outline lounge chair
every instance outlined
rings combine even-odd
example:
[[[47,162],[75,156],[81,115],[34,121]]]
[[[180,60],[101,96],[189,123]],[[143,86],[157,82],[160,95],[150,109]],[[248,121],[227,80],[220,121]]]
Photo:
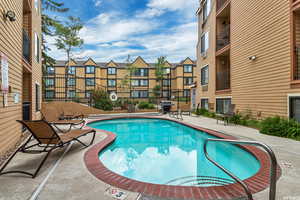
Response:
[[[182,113],[183,112],[179,109],[176,108],[178,107],[172,106],[169,112],[169,117],[170,117],[183,120]]]
[[[182,114],[186,114],[186,113],[190,116],[191,116],[191,112],[192,113],[190,104],[184,104],[180,106],[180,109]]]
[[[74,126],[80,126],[79,129],[82,129],[85,124],[85,120],[83,120],[83,115],[70,115],[64,116],[64,113],[55,108],[42,108],[41,111],[43,119],[55,127],[58,131],[63,132],[67,132],[71,130]],[[69,127],[67,131],[62,130],[59,126],[67,126]]]
[[[229,111],[227,113],[221,114],[223,113],[219,114],[216,114],[217,119],[217,123],[220,121],[218,120],[222,120],[224,123],[224,125],[228,125],[229,123],[230,118],[234,116],[235,114],[235,104],[230,104],[229,107]]]
[[[0,170],[0,175],[15,173],[19,173],[31,176],[33,178],[35,178],[51,152],[57,148],[61,148],[69,144],[73,141],[77,141],[85,147],[90,146],[94,141],[96,131],[92,129],[74,130],[68,132],[62,135],[58,134],[49,123],[43,120],[33,121],[22,121],[16,120],[26,127],[31,134],[31,135],[24,144],[19,147],[6,162]],[[16,170],[3,172],[3,171],[12,159],[18,152],[29,153],[41,153],[45,152],[47,153],[42,160],[38,167],[33,174],[25,171]],[[91,142],[87,145],[79,140],[79,136],[80,137],[84,136],[90,133],[94,133],[93,134]],[[32,144],[32,139],[36,139],[37,143]]]

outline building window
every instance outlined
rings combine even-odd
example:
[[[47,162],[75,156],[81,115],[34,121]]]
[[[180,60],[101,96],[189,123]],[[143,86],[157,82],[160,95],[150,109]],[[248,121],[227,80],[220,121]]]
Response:
[[[210,13],[211,9],[211,0],[207,0],[204,2],[203,9],[203,21],[204,23],[207,19]]]
[[[35,93],[36,97],[35,95],[36,99],[35,97],[36,108],[36,111],[40,111],[40,85],[36,83],[35,86]]]
[[[68,69],[68,74],[75,75],[76,73],[76,68],[74,66],[70,66]]]
[[[209,109],[208,99],[201,99],[201,108],[206,110],[210,110]]]
[[[140,86],[148,86],[149,83],[148,80],[140,80]]]
[[[40,40],[37,33],[33,34],[35,35],[35,54],[36,60],[39,64],[40,60]]]
[[[144,87],[149,85],[149,81],[145,79],[140,79],[138,80],[132,80],[131,82],[132,86],[136,86],[134,87],[140,86]]]
[[[75,98],[76,94],[75,90],[69,90],[67,94],[67,97],[70,98]]]
[[[225,114],[229,112],[230,107],[231,103],[231,99],[229,98],[219,98],[221,99],[217,99],[216,102],[216,112],[221,114]]]
[[[91,98],[93,93],[93,91],[92,90],[89,90],[85,91],[85,97],[87,98]]]
[[[86,78],[85,83],[86,81],[86,86],[95,86],[95,79],[93,78]]]
[[[68,78],[67,85],[70,86],[75,86],[76,84],[75,78]]]
[[[201,37],[201,53],[206,53],[209,47],[209,32],[204,33]]]
[[[193,78],[191,77],[185,77],[184,80],[184,85],[192,85],[193,83]]]
[[[45,86],[48,87],[54,87],[54,82],[55,84],[54,79],[55,78],[47,78],[45,81]]]
[[[47,74],[55,74],[55,68],[52,66],[47,66],[46,69]]]
[[[112,79],[109,79],[108,82],[108,87],[115,87],[116,85],[116,80]]]
[[[55,94],[54,90],[46,90],[45,94],[45,98],[50,99],[51,99],[55,98]]]
[[[184,65],[184,73],[192,73],[193,71],[193,66],[191,65]]]
[[[131,74],[134,76],[140,76],[144,77],[149,75],[149,70],[147,69],[137,69]]]
[[[170,91],[166,90],[162,92],[162,97],[164,98],[166,98],[170,97]]]
[[[40,13],[40,9],[39,0],[34,0],[34,5],[36,10],[38,14]]]
[[[209,80],[209,67],[208,65],[204,67],[201,69],[201,85],[207,85]]]
[[[296,97],[290,97],[289,100],[289,117],[298,121],[299,123],[300,121],[300,96]]]
[[[164,81],[163,79],[163,86],[170,86],[171,84],[170,85],[171,81],[169,79],[165,79]]]
[[[170,68],[165,68],[164,67],[163,72],[165,75],[170,74]]]
[[[108,68],[108,75],[115,75],[116,73],[116,68]]]
[[[184,92],[184,97],[190,97],[190,89],[185,89]]]
[[[86,74],[94,74],[95,72],[95,66],[86,66],[85,71],[86,69]]]
[[[149,94],[148,96],[148,91],[131,91],[131,97],[134,98],[148,98]]]

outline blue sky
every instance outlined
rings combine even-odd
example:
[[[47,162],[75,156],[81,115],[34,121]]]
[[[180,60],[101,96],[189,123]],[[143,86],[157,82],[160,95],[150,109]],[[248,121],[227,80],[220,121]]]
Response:
[[[86,59],[90,57],[99,62],[108,62],[110,59],[119,62],[124,62],[129,54],[134,58],[141,55],[147,62],[154,62],[160,56],[166,56],[170,62],[178,62],[188,57],[195,59],[197,38],[197,19],[195,14],[198,4],[198,0],[104,0],[63,0],[66,6],[71,10],[63,16],[59,16],[61,20],[66,16],[70,15],[80,17],[84,24],[83,28],[80,35],[84,40],[85,44],[82,49],[75,52],[73,56],[76,59]],[[66,59],[65,53],[57,51],[53,44],[53,38],[48,38],[47,40],[51,46],[53,56],[57,59]]]

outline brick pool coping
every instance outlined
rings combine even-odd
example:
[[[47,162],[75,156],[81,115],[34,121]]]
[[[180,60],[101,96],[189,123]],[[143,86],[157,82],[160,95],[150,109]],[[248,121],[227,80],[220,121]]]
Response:
[[[127,178],[117,174],[106,168],[99,158],[99,153],[103,150],[115,140],[117,136],[114,133],[102,130],[98,130],[107,134],[107,136],[104,140],[90,148],[84,155],[84,161],[88,170],[98,179],[110,185],[126,190],[152,196],[163,198],[195,199],[201,199],[210,200],[223,198],[227,199],[245,196],[245,193],[242,187],[237,183],[221,186],[200,187],[192,186],[176,186],[155,184],[143,182]],[[248,185],[248,186],[252,194],[259,192],[265,189],[269,186],[269,182],[270,162],[267,154],[259,148],[252,146],[236,145],[252,154],[260,162],[261,168],[255,175],[243,181]],[[238,139],[232,136],[226,135],[216,131],[199,127],[194,125],[179,121],[162,117],[152,116],[127,116],[125,117],[117,116],[115,117],[111,117],[89,121],[88,123],[90,123],[107,120],[130,118],[135,118],[158,119],[173,121],[178,123],[223,139]],[[281,175],[281,169],[278,164],[277,173],[277,181]]]

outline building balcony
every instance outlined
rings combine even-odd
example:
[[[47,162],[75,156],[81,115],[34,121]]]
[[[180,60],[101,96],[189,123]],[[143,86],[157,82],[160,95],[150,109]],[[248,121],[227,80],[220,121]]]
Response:
[[[226,25],[221,32],[217,35],[216,48],[217,51],[224,48],[225,47],[230,44],[230,25]]]
[[[23,29],[23,57],[25,61],[29,64],[31,63],[31,42],[28,32]]]
[[[300,0],[293,0],[292,3],[291,8],[292,6],[292,10],[297,11],[295,10],[300,10]]]
[[[231,71],[227,70],[222,72],[217,72],[217,81],[216,90],[219,91],[229,90],[231,88],[230,79],[230,72]]]
[[[217,13],[220,13],[223,8],[224,8],[229,4],[230,0],[217,0],[216,9],[217,7],[216,11],[217,9]]]

